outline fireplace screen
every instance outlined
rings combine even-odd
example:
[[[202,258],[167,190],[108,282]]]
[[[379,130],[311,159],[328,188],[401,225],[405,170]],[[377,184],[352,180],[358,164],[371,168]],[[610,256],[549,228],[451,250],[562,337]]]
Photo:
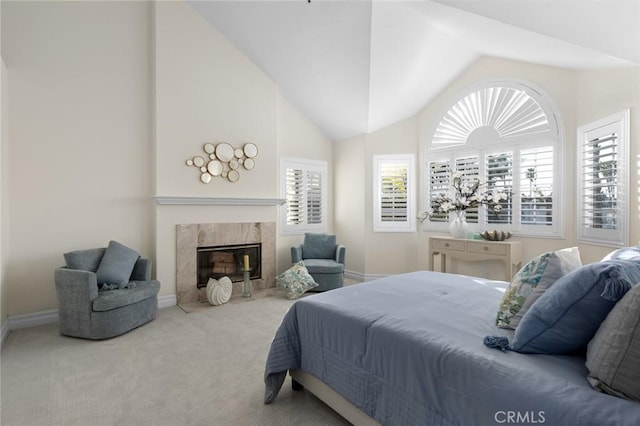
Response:
[[[243,282],[244,256],[248,256],[248,260],[250,273],[250,279],[261,279],[261,244],[257,244],[249,244],[203,247],[197,248],[197,287],[202,288],[206,286],[210,278],[219,279],[225,276],[229,277],[232,282]]]

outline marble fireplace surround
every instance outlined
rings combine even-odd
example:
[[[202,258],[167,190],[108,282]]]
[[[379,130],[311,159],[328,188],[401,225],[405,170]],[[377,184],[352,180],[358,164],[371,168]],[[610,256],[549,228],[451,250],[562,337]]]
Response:
[[[207,301],[206,297],[205,288],[197,289],[197,247],[205,247],[239,244],[249,244],[262,243],[261,258],[262,278],[251,280],[254,290],[275,287],[276,258],[276,222],[254,222],[252,223],[220,223],[180,224],[176,225],[176,295],[178,305],[183,304]],[[232,295],[242,294],[242,282],[234,282]]]

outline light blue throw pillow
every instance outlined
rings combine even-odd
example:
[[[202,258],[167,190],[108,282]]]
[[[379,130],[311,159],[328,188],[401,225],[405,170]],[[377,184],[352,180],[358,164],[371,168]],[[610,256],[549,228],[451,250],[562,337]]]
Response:
[[[640,262],[618,259],[589,264],[569,273],[554,283],[531,307],[524,316],[516,329],[511,349],[518,352],[549,354],[566,354],[587,349],[587,345],[618,300],[634,285],[640,282]]]
[[[131,275],[136,262],[140,255],[137,251],[127,247],[116,241],[110,241],[103,257],[96,271],[96,276],[99,289],[105,284],[114,285],[119,288],[127,284]]]
[[[67,268],[71,269],[95,272],[96,271],[106,250],[103,246],[103,248],[98,248],[82,250],[78,250],[65,253],[63,254]]]

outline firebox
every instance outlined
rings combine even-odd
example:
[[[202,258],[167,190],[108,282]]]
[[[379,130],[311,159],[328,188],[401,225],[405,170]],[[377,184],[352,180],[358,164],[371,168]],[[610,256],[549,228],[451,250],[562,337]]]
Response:
[[[206,247],[197,247],[197,287],[200,288],[206,287],[210,278],[219,279],[225,276],[229,277],[232,282],[243,282],[244,256],[248,256],[250,279],[261,279],[261,243],[255,244],[244,244]]]

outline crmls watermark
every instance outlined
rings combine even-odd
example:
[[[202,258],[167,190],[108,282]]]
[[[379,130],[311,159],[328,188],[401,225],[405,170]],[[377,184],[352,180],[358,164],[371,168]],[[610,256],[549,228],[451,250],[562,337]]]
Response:
[[[499,424],[541,424],[545,423],[545,411],[497,411],[494,415],[494,420]]]

